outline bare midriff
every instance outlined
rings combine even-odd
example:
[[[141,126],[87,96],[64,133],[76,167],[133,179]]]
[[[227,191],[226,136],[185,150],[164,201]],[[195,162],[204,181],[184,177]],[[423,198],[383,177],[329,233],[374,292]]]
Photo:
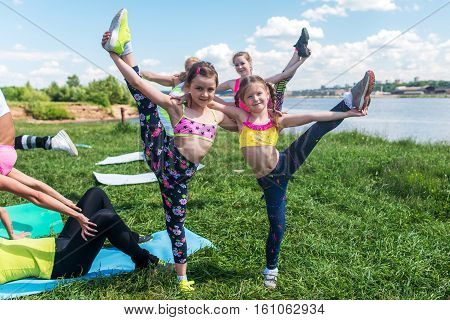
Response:
[[[258,146],[256,147],[245,147],[241,148],[244,157],[246,161],[252,169],[257,179],[263,177],[267,175],[274,170],[278,162],[279,155],[278,151],[275,147],[271,146]]]
[[[11,113],[7,113],[1,117],[0,118],[0,145],[5,145],[14,146],[15,132],[15,131],[12,118]]]
[[[213,143],[209,141],[198,138],[194,138],[191,136],[189,137],[175,137],[175,144],[180,152],[185,158],[191,162],[198,164],[203,159],[210,149]]]

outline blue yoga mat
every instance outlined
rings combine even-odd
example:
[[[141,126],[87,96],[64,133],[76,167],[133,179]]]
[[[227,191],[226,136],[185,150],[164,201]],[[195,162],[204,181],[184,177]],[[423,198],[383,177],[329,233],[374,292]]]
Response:
[[[62,284],[74,281],[93,279],[92,278],[109,276],[125,272],[130,272],[134,270],[134,264],[128,256],[115,248],[107,248],[101,250],[99,254],[96,258],[89,272],[83,277],[60,280],[43,280],[32,278],[15,281],[0,285],[0,299],[7,299],[39,293],[51,290]],[[141,247],[147,249],[150,253],[167,262],[174,263],[170,240],[166,230],[153,234],[152,240],[141,245]],[[188,255],[192,254],[201,249],[207,247],[214,247],[210,241],[186,229],[185,228],[188,246]]]
[[[52,234],[56,234],[61,232],[64,226],[59,213],[43,208],[42,208],[30,203],[26,204],[4,207],[9,214],[12,222],[13,229],[15,233],[23,232],[30,232],[32,238],[46,237]],[[0,237],[8,239],[9,237],[6,230],[0,222]]]

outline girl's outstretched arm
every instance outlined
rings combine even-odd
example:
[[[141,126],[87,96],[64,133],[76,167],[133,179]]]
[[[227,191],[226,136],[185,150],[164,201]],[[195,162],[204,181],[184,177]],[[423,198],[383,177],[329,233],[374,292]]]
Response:
[[[284,114],[280,117],[279,122],[281,129],[290,127],[294,127],[304,125],[312,122],[319,121],[330,121],[339,120],[351,117],[361,117],[367,115],[367,111],[365,110],[358,111],[357,109],[350,109],[349,111],[343,112],[334,112],[330,111],[309,113],[305,114]]]
[[[131,86],[137,89],[154,103],[162,107],[167,110],[173,107],[170,96],[162,93],[158,90],[152,87],[152,86],[147,80],[143,79],[135,72],[133,68],[123,61],[116,53],[110,52],[110,55],[112,59],[121,73]]]
[[[171,75],[165,75],[159,74],[149,71],[141,71],[141,74],[144,79],[157,83],[163,86],[170,87],[175,87],[176,85],[175,81],[176,77]]]
[[[246,117],[249,116],[247,112],[239,108],[227,106],[214,101],[208,106],[212,109],[217,110],[223,113],[230,118],[235,121],[245,121]]]
[[[301,57],[300,59],[291,66],[287,68],[282,72],[273,76],[266,78],[265,79],[266,82],[272,83],[274,84],[279,82],[293,77],[299,67],[305,62],[308,57],[306,58]]]

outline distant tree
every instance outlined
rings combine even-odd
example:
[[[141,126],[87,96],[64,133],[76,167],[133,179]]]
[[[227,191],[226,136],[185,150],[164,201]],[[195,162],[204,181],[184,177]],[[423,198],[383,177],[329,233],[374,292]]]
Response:
[[[80,85],[80,81],[79,77],[75,74],[74,75],[68,76],[66,83],[67,86],[70,87],[79,87]]]

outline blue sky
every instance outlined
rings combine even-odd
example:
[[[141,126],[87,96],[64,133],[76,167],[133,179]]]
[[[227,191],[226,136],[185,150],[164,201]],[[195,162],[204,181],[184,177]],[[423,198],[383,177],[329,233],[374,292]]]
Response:
[[[0,0],[0,16],[2,21],[0,51],[0,86],[11,85],[20,85],[29,80],[36,87],[46,87],[52,80],[63,84],[68,75],[75,73],[79,75],[83,83],[112,74],[120,78],[111,61],[99,44],[102,33],[108,28],[111,19],[120,8],[125,7],[129,10],[129,24],[132,31],[133,45],[137,59],[142,68],[168,74],[180,71],[186,57],[196,55],[215,64],[221,81],[237,77],[230,62],[233,52],[247,49],[253,56],[255,74],[269,76],[282,70],[292,54],[292,44],[296,41],[301,28],[306,26],[310,31],[313,55],[301,68],[289,86],[289,90],[319,87],[433,11],[450,1],[426,0],[378,0],[366,1],[344,0],[320,0],[298,1],[294,0],[216,1],[195,0],[187,1],[120,1],[94,0],[62,1]],[[450,4],[443,9],[382,50],[334,81],[329,85],[352,83],[358,80],[366,69],[374,69],[378,80],[410,80],[416,76],[422,79],[450,79],[450,29],[448,25]],[[2,3],[6,4],[94,62],[92,65],[6,7]]]

